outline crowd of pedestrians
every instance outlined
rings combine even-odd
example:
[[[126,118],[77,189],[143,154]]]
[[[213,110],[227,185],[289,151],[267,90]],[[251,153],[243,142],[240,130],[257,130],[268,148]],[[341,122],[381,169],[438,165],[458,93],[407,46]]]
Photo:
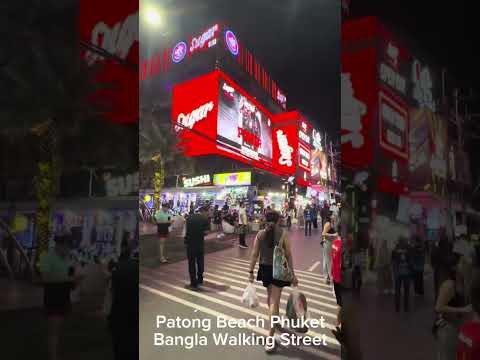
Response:
[[[436,341],[436,360],[475,359],[480,359],[480,323],[478,319],[478,315],[480,280],[478,268],[480,267],[479,246],[470,241],[463,235],[451,241],[444,235],[440,235],[438,241],[431,246],[419,237],[415,236],[409,239],[401,235],[390,251],[387,240],[383,238],[377,239],[375,246],[375,265],[377,276],[377,285],[379,294],[394,294],[394,308],[398,313],[402,310],[406,312],[411,311],[410,297],[412,289],[415,296],[422,297],[429,289],[425,284],[425,266],[430,263],[433,274],[433,284],[431,291],[434,296],[432,307],[433,318],[432,333]]]

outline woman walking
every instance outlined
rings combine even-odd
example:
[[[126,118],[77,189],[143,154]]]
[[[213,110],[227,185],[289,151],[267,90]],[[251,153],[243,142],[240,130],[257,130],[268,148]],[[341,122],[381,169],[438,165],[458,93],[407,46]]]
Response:
[[[294,273],[293,267],[291,247],[286,231],[279,226],[280,215],[276,212],[271,212],[266,215],[267,224],[265,230],[259,231],[255,240],[254,248],[251,257],[249,272],[249,280],[252,284],[254,280],[254,267],[259,260],[259,267],[257,275],[257,280],[262,282],[264,287],[267,288],[267,302],[270,316],[279,315],[279,306],[283,287],[292,285],[297,287],[298,281]],[[277,280],[273,278],[273,265],[274,249],[277,245],[282,246],[285,252],[289,266],[293,274],[292,282]],[[274,336],[277,341],[275,334],[276,329],[270,326],[269,336]],[[270,348],[267,344],[264,349],[271,353],[275,348],[275,344]]]
[[[70,250],[70,237],[66,235],[55,236],[55,248],[41,256],[40,261],[40,270],[42,281],[44,285],[44,305],[46,313],[48,326],[48,346],[49,360],[56,360],[58,357],[59,340],[65,318],[71,312],[71,292],[74,287],[82,278],[75,275],[75,269],[69,263],[68,257]]]
[[[170,215],[168,212],[168,208],[167,204],[163,204],[161,209],[156,212],[154,217],[157,224],[157,231],[159,239],[159,248],[160,262],[165,263],[168,261],[165,255],[165,244],[169,234],[169,229],[172,222]]]
[[[438,297],[435,308],[437,314],[437,318],[435,324],[435,332],[437,340],[437,360],[446,360],[455,359],[456,353],[456,348],[459,328],[466,316],[472,312],[471,305],[467,305],[465,301],[466,290],[464,284],[464,277],[466,261],[463,255],[456,253],[454,260],[450,265],[450,276],[441,285],[439,289]]]
[[[331,264],[332,242],[333,240],[338,237],[338,235],[333,226],[331,218],[331,211],[326,216],[322,234],[322,241],[321,243],[323,247],[323,273],[326,280],[327,285],[329,285],[331,281],[332,273],[331,268],[332,270]]]

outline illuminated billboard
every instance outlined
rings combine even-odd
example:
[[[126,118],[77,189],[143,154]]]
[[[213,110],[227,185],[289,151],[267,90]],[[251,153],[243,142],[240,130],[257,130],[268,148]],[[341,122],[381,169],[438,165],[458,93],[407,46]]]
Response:
[[[215,174],[213,178],[213,184],[216,186],[248,186],[252,184],[252,179],[251,172],[239,172],[235,173],[229,173]]]
[[[264,161],[270,163],[272,160],[272,126],[270,116],[251,101],[248,97],[236,90],[232,83],[220,78],[219,85],[219,106],[217,126],[217,143],[223,146],[257,161]]]
[[[84,0],[80,2],[79,15],[79,36],[83,46],[80,56],[90,68],[95,69],[94,79],[96,83],[101,84],[89,100],[105,118],[113,122],[126,124],[138,122],[139,94],[138,70],[139,58],[138,2],[127,1],[113,5],[113,1],[107,1],[101,2],[93,0]],[[104,86],[113,84],[115,86]]]
[[[313,128],[312,135],[312,141],[311,166],[311,179],[313,184],[317,184],[320,182],[328,180],[328,158],[322,135],[319,130]]]
[[[274,159],[273,166],[280,170],[284,173],[290,175],[294,175],[296,170],[297,162],[296,163],[297,155],[298,133],[297,135],[298,128],[296,124],[285,124],[283,125],[275,126],[273,133],[273,157]]]
[[[268,171],[273,173],[280,174],[282,170],[281,166],[275,166],[276,161],[273,156],[272,125],[272,115],[251,96],[219,70],[174,86],[173,91],[172,121],[179,140],[178,145],[187,156],[195,156],[217,154],[225,156]]]
[[[402,102],[387,94],[386,92],[380,91],[379,96],[379,135],[380,146],[385,150],[403,159],[408,160],[408,108]]]

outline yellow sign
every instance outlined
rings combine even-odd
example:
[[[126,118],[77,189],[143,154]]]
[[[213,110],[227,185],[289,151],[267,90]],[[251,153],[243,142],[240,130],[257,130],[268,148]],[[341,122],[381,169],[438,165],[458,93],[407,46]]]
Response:
[[[213,182],[215,186],[242,186],[251,185],[251,172],[239,172],[237,173],[231,173],[215,174],[214,177]]]

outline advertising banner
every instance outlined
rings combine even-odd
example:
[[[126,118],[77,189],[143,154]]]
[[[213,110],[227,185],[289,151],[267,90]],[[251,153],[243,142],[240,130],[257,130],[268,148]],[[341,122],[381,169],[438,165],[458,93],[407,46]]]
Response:
[[[179,140],[178,146],[184,151],[186,156],[191,156],[211,154],[216,152],[216,136],[218,105],[218,74],[213,72],[178,85],[173,88],[172,121]]]
[[[251,172],[239,172],[237,173],[229,173],[215,174],[213,180],[213,184],[216,186],[247,186],[251,185],[252,181],[252,176]]]
[[[408,108],[402,101],[389,95],[386,91],[380,91],[379,96],[379,142],[382,149],[394,157],[397,157],[406,161],[408,158]]]
[[[139,46],[138,16],[139,6],[138,1],[124,1],[119,3],[112,0],[99,2],[94,0],[81,0],[80,5],[79,26],[80,40],[90,48],[82,50],[81,57],[89,66],[100,65],[95,76],[95,80],[98,84],[107,85],[97,91],[91,98],[91,102],[99,108],[110,121],[121,123],[133,123],[138,122],[138,108],[139,88],[138,84]]]
[[[371,164],[373,157],[373,149],[372,128],[374,124],[377,111],[378,95],[376,69],[376,49],[372,47],[342,54],[341,97],[341,142],[342,164],[355,168],[365,168]]]
[[[313,184],[317,184],[325,182],[328,178],[328,158],[322,135],[320,131],[316,129],[313,129],[312,136],[312,143],[311,166],[311,180]]]
[[[380,44],[378,60],[378,78],[381,84],[386,87],[397,96],[403,99],[407,98],[409,95],[410,81],[410,76],[409,78],[411,60],[409,54],[404,47],[400,46],[387,29],[383,26],[379,26]]]
[[[217,140],[218,144],[222,145],[251,159],[264,162],[271,163],[272,159],[272,129],[271,116],[257,105],[248,97],[241,93],[235,84],[224,79],[220,79],[219,86],[219,107],[217,127]]]
[[[273,130],[273,166],[286,174],[294,175],[296,171],[297,148],[298,140],[298,126],[294,123],[276,126]]]
[[[424,106],[422,109],[411,109],[411,121],[412,129],[410,137],[410,182],[414,189],[421,191],[431,191],[441,195],[445,193],[445,184],[447,173],[447,152],[448,148],[447,139],[447,125],[444,119]]]
[[[272,130],[272,115],[251,96],[219,70],[173,87],[172,121],[179,139],[178,145],[187,156],[195,156],[215,154],[225,156],[268,171],[277,174],[281,167],[274,166]]]

